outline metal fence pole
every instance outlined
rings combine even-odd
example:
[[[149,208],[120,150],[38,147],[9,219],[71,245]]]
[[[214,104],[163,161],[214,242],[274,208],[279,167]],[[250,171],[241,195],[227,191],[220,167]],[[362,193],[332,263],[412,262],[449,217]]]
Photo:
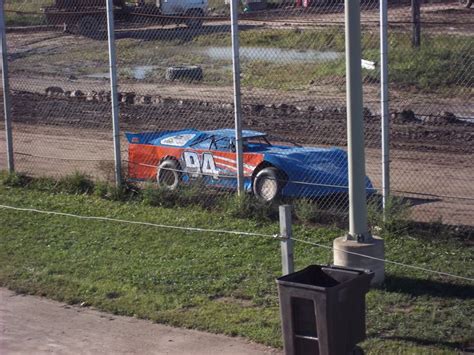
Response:
[[[292,237],[292,224],[291,211],[292,207],[288,205],[279,206],[280,235],[281,239],[282,274],[285,275],[294,272],[293,244]]]
[[[107,0],[107,20],[108,40],[109,62],[111,93],[113,128],[114,159],[115,161],[115,178],[117,187],[120,187],[122,183],[122,176],[120,142],[119,113],[119,107],[117,87],[117,79],[116,56],[115,44],[114,23],[114,9],[113,0]]]
[[[413,27],[412,40],[412,45],[415,47],[420,47],[421,41],[421,21],[420,0],[411,0],[411,7]]]
[[[13,142],[11,120],[11,106],[10,97],[8,63],[6,36],[6,30],[4,14],[4,1],[0,0],[0,36],[1,44],[0,46],[1,54],[2,84],[3,90],[4,112],[5,120],[6,144],[7,156],[7,162],[8,170],[10,173],[14,172],[14,161]]]
[[[237,164],[237,172],[238,194],[241,195],[244,191],[243,157],[242,134],[242,125],[241,102],[240,68],[239,47],[238,11],[239,0],[231,0],[231,24],[232,46],[233,70],[234,101],[235,123],[235,128]]]
[[[380,0],[380,52],[381,74],[381,112],[382,148],[382,195],[383,213],[385,218],[386,207],[390,192],[390,128],[388,78],[388,15],[387,0]]]
[[[346,68],[347,112],[347,123],[349,186],[349,238],[364,242],[372,239],[368,231],[365,181],[365,159],[363,109],[362,84],[361,63],[361,37],[360,14],[360,2],[352,0],[345,0],[345,22]]]

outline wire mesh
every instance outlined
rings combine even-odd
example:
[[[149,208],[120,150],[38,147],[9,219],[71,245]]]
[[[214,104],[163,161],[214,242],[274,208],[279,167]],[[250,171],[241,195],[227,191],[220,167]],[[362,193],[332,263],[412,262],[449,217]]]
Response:
[[[128,2],[114,1],[122,151],[124,174],[129,179],[144,177],[156,181],[161,163],[168,160],[162,170],[164,184],[202,180],[207,194],[219,189],[234,194],[236,166],[233,137],[234,119],[232,76],[232,57],[229,4],[223,1],[188,2],[185,8],[173,9],[147,1]],[[239,18],[243,129],[266,133],[273,146],[269,146],[258,137],[247,137],[244,144],[246,189],[269,199],[278,192],[313,201],[316,211],[329,211],[342,216],[347,213],[345,60],[344,47],[344,7],[341,1],[242,1]],[[412,42],[415,25],[410,2],[389,1],[389,63],[391,192],[411,204],[411,218],[421,221],[440,221],[450,224],[472,224],[474,194],[472,180],[473,126],[473,66],[472,10],[455,1],[423,2],[420,9],[420,46],[415,48]],[[5,2],[16,168],[20,171],[35,175],[58,176],[80,171],[99,179],[113,179],[113,151],[105,1],[12,1]],[[363,1],[361,13],[365,136],[366,140],[366,174],[376,192],[381,190],[381,147],[379,37],[379,1]],[[188,168],[182,151],[174,161],[160,152],[147,153],[138,159],[123,133],[158,132],[183,129],[203,131],[231,129],[216,141],[214,133],[207,141],[194,131],[184,132],[199,141],[188,150],[197,152],[198,164],[193,164],[193,156],[188,155]],[[265,148],[269,155],[284,155],[275,145],[287,145],[296,144],[286,150],[283,164],[276,159],[262,164],[249,158]],[[5,154],[1,154],[0,168],[6,168]],[[204,152],[212,153],[213,159],[204,161]],[[1,151],[5,151],[2,130]]]

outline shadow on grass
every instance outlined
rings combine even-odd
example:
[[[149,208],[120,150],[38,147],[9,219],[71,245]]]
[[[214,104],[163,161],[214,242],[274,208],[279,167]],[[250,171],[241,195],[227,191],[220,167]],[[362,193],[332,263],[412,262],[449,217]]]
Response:
[[[380,336],[379,339],[386,340],[390,340],[408,342],[414,343],[421,346],[431,346],[449,348],[455,350],[463,348],[463,344],[455,342],[451,342],[447,341],[431,339],[424,339],[411,336]]]
[[[410,206],[416,206],[430,203],[439,202],[443,200],[439,198],[421,198],[407,197],[403,197],[402,200]]]
[[[399,292],[409,294],[413,296],[426,296],[446,298],[467,299],[472,299],[474,294],[474,286],[468,285],[462,285],[445,282],[436,281],[413,278],[394,276],[387,277],[384,286],[381,288],[389,292]]]
[[[416,235],[418,239],[423,239],[429,241],[435,240],[446,241],[452,241],[455,239],[461,242],[465,245],[470,246],[474,245],[474,226],[466,225],[451,225],[442,223],[442,221],[436,222],[421,222],[411,221],[408,225],[408,230],[412,235]]]

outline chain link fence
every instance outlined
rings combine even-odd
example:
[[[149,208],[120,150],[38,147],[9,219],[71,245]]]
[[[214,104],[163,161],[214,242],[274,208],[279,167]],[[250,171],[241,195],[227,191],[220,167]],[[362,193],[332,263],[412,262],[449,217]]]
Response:
[[[340,215],[347,214],[346,141],[345,45],[343,1],[296,1],[241,2],[239,18],[242,118],[244,133],[244,187],[268,199],[278,192],[298,197],[296,204],[310,203],[315,213],[331,212]],[[236,168],[234,129],[234,102],[231,24],[228,5],[223,1],[181,1],[179,8],[169,8],[174,2],[114,2],[123,175],[128,179],[145,178],[156,180],[160,164],[175,154],[133,148],[136,142],[164,141],[161,136],[150,134],[124,137],[124,133],[158,132],[184,130],[173,142],[180,148],[191,142],[190,152],[198,152],[196,159],[204,159],[202,153],[213,153],[212,161],[195,163],[190,153],[187,162],[169,161],[162,168],[161,183],[169,185],[203,175],[203,199],[218,192],[234,193]],[[418,221],[438,221],[454,225],[472,225],[474,207],[473,163],[474,137],[472,9],[455,1],[425,2],[420,5],[420,22],[414,21],[411,4],[400,1],[388,1],[391,194],[410,203],[411,218]],[[39,176],[60,176],[79,171],[101,180],[114,179],[114,157],[105,0],[19,1],[9,0],[5,5],[16,171]],[[382,177],[381,151],[379,2],[363,1],[361,16],[362,25],[364,110],[368,191],[381,191]],[[2,119],[0,169],[6,169],[5,145]],[[263,151],[274,160],[268,161],[260,156]],[[267,133],[265,139],[253,131]],[[208,132],[223,129],[231,131]]]

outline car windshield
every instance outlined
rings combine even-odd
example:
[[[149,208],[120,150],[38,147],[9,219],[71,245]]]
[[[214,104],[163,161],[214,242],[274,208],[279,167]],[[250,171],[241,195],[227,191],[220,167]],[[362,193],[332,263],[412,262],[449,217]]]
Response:
[[[286,139],[275,136],[271,136],[272,142],[266,137],[268,136],[259,136],[247,137],[243,139],[243,151],[246,152],[256,151],[268,148],[274,145],[299,146],[299,145]],[[225,136],[207,136],[200,139],[191,144],[195,148],[200,149],[204,149],[236,152],[235,139]]]
[[[227,137],[207,136],[191,144],[192,147],[199,149],[207,149],[212,150],[229,151],[230,149],[230,139]]]

